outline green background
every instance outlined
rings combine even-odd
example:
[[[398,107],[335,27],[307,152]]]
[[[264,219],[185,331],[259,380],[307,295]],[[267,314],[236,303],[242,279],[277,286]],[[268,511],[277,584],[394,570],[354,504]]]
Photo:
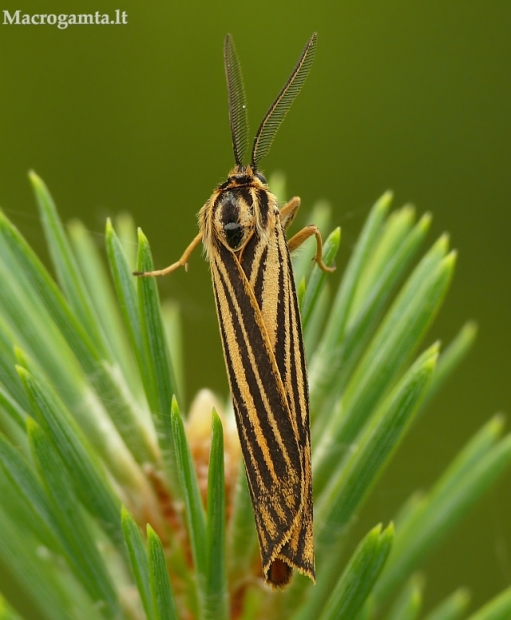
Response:
[[[428,487],[469,437],[496,411],[511,411],[510,351],[511,181],[511,1],[272,2],[249,3],[106,0],[99,2],[5,1],[0,9],[33,13],[128,12],[128,26],[116,26],[0,26],[0,204],[44,258],[44,243],[26,173],[33,168],[47,183],[65,220],[80,216],[102,244],[105,216],[129,210],[150,239],[156,265],[163,267],[175,260],[196,233],[195,215],[232,163],[221,45],[226,32],[232,33],[243,66],[252,132],[284,82],[311,32],[318,31],[318,50],[311,75],[263,164],[264,171],[285,170],[290,195],[300,194],[305,209],[322,197],[333,203],[335,223],[342,225],[342,247],[337,267],[342,271],[371,204],[386,188],[394,189],[396,205],[410,201],[435,215],[430,242],[447,230],[460,254],[454,285],[429,338],[449,341],[467,318],[476,319],[481,329],[475,350],[408,437],[360,520],[361,533],[380,520],[388,521],[402,501],[417,487]],[[469,586],[479,604],[511,582],[511,476],[503,480],[426,564],[429,603],[463,584]],[[177,273],[160,283],[161,294],[179,299],[184,315],[188,395],[207,385],[225,396],[227,387],[207,266],[196,251],[188,273]]]

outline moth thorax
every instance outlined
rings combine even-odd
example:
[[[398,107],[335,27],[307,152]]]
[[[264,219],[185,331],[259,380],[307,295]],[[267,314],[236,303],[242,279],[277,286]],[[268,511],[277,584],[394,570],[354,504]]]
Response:
[[[251,193],[245,188],[234,188],[222,192],[217,199],[215,207],[214,220],[214,225],[217,238],[227,247],[233,251],[237,251],[242,249],[252,235],[254,228],[254,218]]]

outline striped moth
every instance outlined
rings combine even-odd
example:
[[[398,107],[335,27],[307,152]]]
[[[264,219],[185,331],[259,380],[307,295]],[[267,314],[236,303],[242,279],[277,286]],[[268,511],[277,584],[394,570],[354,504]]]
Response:
[[[291,75],[266,114],[255,137],[250,164],[245,166],[242,161],[248,145],[248,123],[246,102],[241,71],[232,39],[228,34],[224,43],[224,59],[228,90],[229,112],[235,166],[224,183],[218,186],[200,211],[198,218],[200,231],[177,262],[162,270],[135,273],[140,276],[163,276],[186,264],[193,250],[202,241],[210,265],[223,350],[259,540],[264,580],[274,588],[288,585],[294,568],[314,580],[313,516],[308,384],[299,311],[289,253],[314,234],[317,242],[316,262],[323,271],[334,271],[323,263],[321,237],[318,228],[310,224],[288,240],[285,233],[299,208],[300,200],[295,197],[279,210],[276,197],[270,192],[265,178],[259,170],[259,163],[268,152],[279,127],[309,73],[318,36],[314,33],[308,41]]]

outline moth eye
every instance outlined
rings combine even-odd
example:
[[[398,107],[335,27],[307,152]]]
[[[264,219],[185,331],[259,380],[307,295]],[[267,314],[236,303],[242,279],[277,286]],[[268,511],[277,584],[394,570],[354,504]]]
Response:
[[[260,180],[263,184],[267,184],[267,181],[264,175],[259,172],[256,172],[254,176]]]

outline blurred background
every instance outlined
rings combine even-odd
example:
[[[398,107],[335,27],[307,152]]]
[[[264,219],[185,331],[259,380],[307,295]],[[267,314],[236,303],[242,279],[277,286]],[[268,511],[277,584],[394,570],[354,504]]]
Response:
[[[475,319],[481,328],[474,351],[411,431],[363,514],[358,525],[361,534],[378,521],[387,522],[407,496],[418,487],[428,488],[470,436],[496,411],[511,412],[510,350],[511,268],[511,5],[508,1],[352,2],[260,2],[256,3],[104,0],[91,6],[90,2],[5,0],[1,10],[46,13],[127,12],[127,26],[17,26],[0,23],[0,204],[46,261],[44,242],[26,172],[33,168],[47,183],[64,220],[80,217],[102,245],[105,217],[129,210],[150,239],[156,266],[163,267],[177,259],[196,232],[196,213],[233,164],[221,46],[226,32],[232,33],[244,72],[252,133],[288,76],[311,32],[318,31],[318,49],[312,72],[262,167],[267,174],[280,169],[287,174],[289,195],[301,195],[304,212],[319,198],[332,202],[335,224],[342,225],[342,243],[337,272],[342,272],[370,206],[387,188],[394,190],[396,207],[408,201],[434,214],[430,243],[446,230],[460,255],[453,286],[426,344],[438,338],[447,343],[467,319]],[[424,566],[427,577],[426,601],[434,602],[460,585],[469,586],[478,605],[511,582],[511,476],[503,479]],[[227,385],[207,265],[196,251],[187,274],[182,271],[160,282],[160,295],[177,299],[183,308],[188,397],[205,385],[226,397]]]

